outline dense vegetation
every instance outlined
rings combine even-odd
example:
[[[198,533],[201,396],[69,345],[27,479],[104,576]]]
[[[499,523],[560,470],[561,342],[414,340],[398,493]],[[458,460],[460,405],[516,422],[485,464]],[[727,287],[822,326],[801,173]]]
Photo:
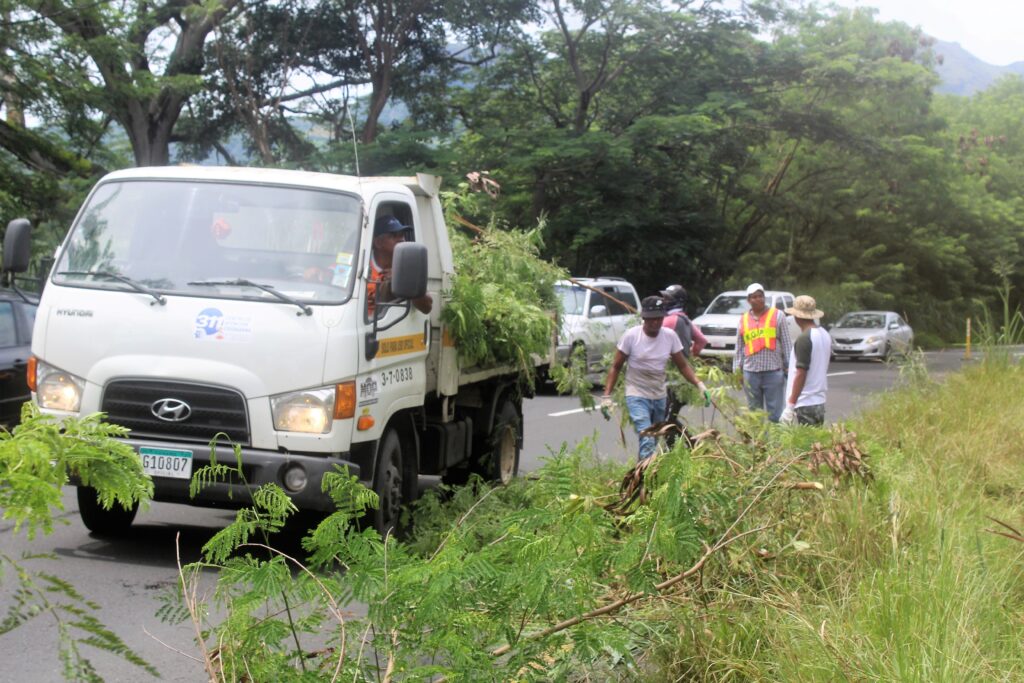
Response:
[[[618,274],[631,278],[644,293],[680,281],[704,302],[720,288],[756,281],[815,294],[830,314],[860,306],[892,307],[905,313],[919,332],[957,339],[976,301],[993,302],[999,267],[1021,292],[1024,152],[1024,81],[1011,76],[972,98],[937,96],[931,41],[903,24],[878,22],[870,10],[796,9],[779,0],[746,3],[742,13],[710,3],[655,3],[642,0],[495,0],[468,2],[290,0],[256,5],[233,0],[109,4],[60,0],[30,3],[2,0],[0,79],[0,215],[29,215],[41,227],[40,254],[52,253],[84,191],[100,172],[121,166],[207,159],[344,172],[357,171],[353,137],[359,139],[358,169],[373,174],[431,170],[459,183],[468,171],[487,169],[502,188],[497,212],[507,224],[528,226],[545,216],[544,252],[576,275]]]
[[[936,384],[914,360],[902,369],[903,384],[855,424],[826,430],[765,425],[758,417],[736,413],[720,389],[715,397],[736,438],[708,430],[633,469],[596,459],[588,442],[554,453],[532,477],[495,489],[479,484],[422,498],[414,513],[417,523],[403,541],[349,523],[377,500],[343,471],[324,480],[339,509],[303,541],[308,557],[271,550],[272,534],[287,526],[294,509],[279,487],[264,485],[234,522],[208,541],[202,562],[181,568],[181,584],[168,593],[163,619],[196,623],[198,653],[214,680],[515,680],[1016,680],[1024,676],[1022,551],[1021,444],[1024,414],[1019,401],[1007,401],[1024,379],[1024,366],[990,351],[986,361]],[[121,474],[91,480],[108,499],[146,500],[145,482],[121,445],[107,439],[117,428],[101,428],[91,417],[61,433],[50,419],[31,416],[1,443],[5,516],[44,532],[60,505],[59,487],[72,472],[84,477],[114,468]],[[36,558],[2,558],[0,568],[14,573],[20,586],[0,632],[42,615],[56,620],[67,677],[99,679],[80,646],[100,647],[149,668],[92,615],[94,607],[61,577],[33,569]],[[195,473],[193,489],[229,475],[239,464],[227,461]],[[217,572],[217,590],[206,599],[195,589],[201,573]],[[369,606],[366,613],[348,608],[353,599]]]

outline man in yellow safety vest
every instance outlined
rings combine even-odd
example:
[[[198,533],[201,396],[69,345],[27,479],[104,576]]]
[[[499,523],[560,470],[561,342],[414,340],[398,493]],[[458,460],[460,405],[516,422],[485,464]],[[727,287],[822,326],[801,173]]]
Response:
[[[785,405],[785,372],[789,366],[789,357],[792,346],[785,317],[778,309],[766,307],[764,289],[759,283],[752,283],[746,290],[750,310],[743,314],[737,331],[736,350],[733,362],[733,372],[742,372],[742,381],[750,410],[765,410],[771,422],[778,422]]]

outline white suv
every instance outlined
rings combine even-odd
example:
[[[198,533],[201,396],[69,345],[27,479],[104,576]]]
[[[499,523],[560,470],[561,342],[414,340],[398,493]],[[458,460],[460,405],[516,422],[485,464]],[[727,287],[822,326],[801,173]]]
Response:
[[[624,279],[616,277],[598,277],[559,281],[554,285],[562,303],[561,322],[556,358],[558,362],[565,363],[575,347],[584,347],[588,372],[603,372],[605,355],[615,349],[618,340],[633,321],[634,311],[640,307],[635,287]],[[626,304],[634,310],[628,309],[621,304]]]
[[[741,316],[750,308],[745,290],[725,291],[714,298],[704,313],[692,321],[708,339],[708,344],[701,352],[700,356],[715,356],[731,358],[735,355],[736,336]],[[791,292],[777,291],[765,291],[766,306],[773,307],[783,311],[793,305],[794,296]],[[799,327],[792,316],[786,316],[791,342],[799,335]]]

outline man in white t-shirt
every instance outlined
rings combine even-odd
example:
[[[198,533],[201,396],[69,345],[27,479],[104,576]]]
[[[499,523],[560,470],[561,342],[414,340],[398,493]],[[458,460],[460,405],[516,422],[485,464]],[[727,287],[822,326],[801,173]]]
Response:
[[[626,405],[635,429],[639,433],[653,424],[665,420],[667,403],[666,364],[671,359],[686,379],[703,393],[706,405],[710,405],[710,397],[704,384],[698,379],[682,353],[682,344],[676,332],[662,325],[666,312],[665,300],[660,297],[650,296],[642,300],[641,307],[642,324],[628,329],[618,343],[616,353],[607,377],[602,404],[604,410],[612,405],[611,396],[622,368],[626,364],[625,387]],[[657,443],[655,437],[641,436],[639,440],[639,461],[653,455]]]
[[[785,424],[822,425],[824,420],[827,386],[827,375],[831,354],[831,339],[827,331],[814,323],[825,314],[816,307],[816,300],[809,296],[803,295],[796,297],[793,307],[785,309],[786,313],[793,316],[801,330],[790,356],[787,389],[786,387],[787,404],[779,421]]]

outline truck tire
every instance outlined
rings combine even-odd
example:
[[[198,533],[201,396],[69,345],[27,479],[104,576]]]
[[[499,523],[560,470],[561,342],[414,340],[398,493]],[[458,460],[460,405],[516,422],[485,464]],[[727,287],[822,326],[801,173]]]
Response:
[[[521,419],[513,400],[505,399],[495,417],[494,427],[488,439],[489,453],[484,462],[483,476],[489,480],[503,485],[508,483],[517,476],[520,456],[521,430]]]
[[[80,515],[86,528],[98,535],[119,535],[128,531],[138,510],[138,502],[128,510],[116,503],[109,509],[104,509],[99,501],[96,490],[90,487],[78,486],[77,491],[77,497]]]
[[[401,509],[405,501],[403,481],[403,456],[401,439],[395,429],[387,429],[380,443],[373,489],[379,498],[379,505],[372,513],[372,522],[375,529],[384,537],[388,534],[394,534],[398,528]]]

